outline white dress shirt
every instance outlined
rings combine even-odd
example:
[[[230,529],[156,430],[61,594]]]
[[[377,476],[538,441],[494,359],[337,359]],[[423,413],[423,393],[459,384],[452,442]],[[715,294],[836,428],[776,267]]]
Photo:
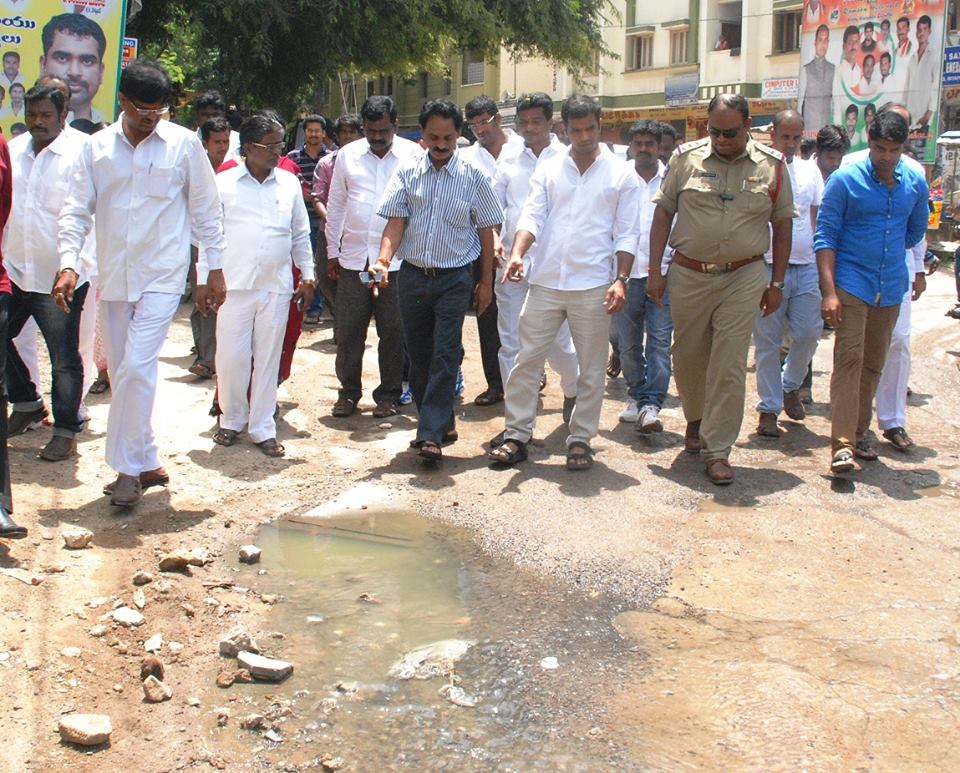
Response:
[[[251,175],[244,161],[236,166],[217,175],[216,182],[222,201],[226,248],[223,258],[224,277],[228,290],[262,290],[279,294],[293,294],[292,258],[306,281],[314,278],[314,266],[310,240],[309,221],[298,176],[277,167],[260,183]],[[198,284],[205,284],[207,276],[206,252],[202,250],[198,264]]]
[[[224,244],[219,193],[209,159],[194,133],[169,121],[160,121],[153,133],[134,147],[123,133],[122,118],[91,137],[74,168],[67,198],[58,220],[60,268],[76,268],[83,243],[96,215],[97,255],[101,300],[137,302],[145,292],[182,294],[190,261],[191,228],[205,249],[210,269],[221,269]]]
[[[917,49],[910,58],[907,70],[906,105],[914,123],[919,122],[928,111],[935,112],[938,107],[939,80],[941,76],[941,62],[938,58],[936,52],[940,50],[939,46],[935,47],[929,42],[922,55]]]
[[[658,160],[658,169],[648,183],[638,174],[636,175],[640,191],[640,203],[638,213],[639,234],[635,252],[635,257],[630,274],[630,278],[642,279],[647,277],[649,273],[650,234],[656,205],[652,200],[659,188],[668,168]],[[672,255],[670,251],[666,251],[661,268],[662,274],[666,275]]]
[[[816,264],[816,257],[813,249],[814,229],[810,214],[811,207],[820,207],[824,187],[823,178],[814,160],[802,160],[798,155],[787,165],[794,197],[794,204],[799,216],[793,218],[792,229],[792,245],[789,261],[789,265]],[[768,249],[764,256],[767,263],[772,265],[772,249]]]
[[[468,161],[485,173],[488,179],[492,181],[495,173],[496,167],[500,160],[521,152],[525,145],[521,136],[510,129],[502,129],[507,138],[502,147],[499,155],[496,159],[479,141],[461,150],[462,158]]]
[[[615,253],[621,251],[634,255],[639,233],[637,214],[640,204],[638,177],[632,164],[620,159],[600,144],[600,154],[582,176],[569,152],[558,154],[541,165],[531,178],[530,189],[516,229],[530,231],[539,243],[538,252],[530,264],[529,283],[557,290],[586,290],[610,283],[615,275]]]
[[[497,160],[496,169],[492,185],[504,211],[504,219],[501,236],[505,255],[509,257],[523,206],[530,189],[530,181],[533,174],[544,162],[560,153],[565,152],[568,148],[551,132],[549,145],[541,151],[539,156],[535,155],[531,149],[525,145],[516,153],[504,154]],[[529,260],[536,254],[538,245],[535,241],[525,257],[525,272],[527,272]]]
[[[3,236],[2,246],[4,261],[12,282],[25,292],[50,293],[61,264],[57,250],[57,219],[66,198],[73,168],[89,141],[89,136],[79,132],[64,130],[36,156],[32,136],[26,132],[9,142],[13,182],[13,209]],[[90,268],[86,261],[81,261],[76,268],[79,274],[78,285],[90,280]],[[86,245],[85,254],[91,249]]]
[[[371,151],[368,141],[363,139],[348,144],[338,151],[327,200],[327,220],[325,230],[329,256],[338,260],[343,269],[362,271],[378,258],[381,239],[387,220],[377,214],[377,207],[397,167],[406,160],[423,153],[418,144],[396,135],[391,146],[381,159]],[[401,260],[394,258],[389,269],[395,272],[400,266]]]

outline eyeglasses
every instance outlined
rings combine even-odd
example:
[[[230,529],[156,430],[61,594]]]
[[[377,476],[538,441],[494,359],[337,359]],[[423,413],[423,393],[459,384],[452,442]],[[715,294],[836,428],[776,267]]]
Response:
[[[740,133],[743,128],[742,124],[740,127],[722,130],[708,125],[708,132],[710,136],[716,138],[722,136],[728,139],[733,139]]]
[[[282,149],[284,143],[280,142],[266,144],[255,142],[251,142],[247,144],[249,144],[262,149],[270,151],[276,153],[280,153]]]
[[[142,116],[152,116],[159,117],[169,113],[169,106],[165,106],[162,108],[145,108],[138,105],[131,100],[129,103],[138,114]]]
[[[489,118],[484,120],[476,121],[472,123],[468,122],[467,126],[470,130],[475,132],[479,128],[489,125],[494,122],[496,118],[496,113]]]

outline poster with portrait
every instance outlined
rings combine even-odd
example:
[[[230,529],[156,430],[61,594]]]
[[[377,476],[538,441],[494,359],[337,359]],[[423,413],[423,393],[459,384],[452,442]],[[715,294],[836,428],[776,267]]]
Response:
[[[824,124],[833,123],[845,128],[853,151],[867,147],[867,128],[879,108],[890,101],[905,105],[911,114],[911,145],[921,161],[932,162],[935,152],[940,103],[941,57],[944,40],[944,0],[880,0],[876,2],[837,0],[805,0],[802,17],[798,106],[805,120],[805,133],[812,137]]]
[[[7,139],[26,130],[24,95],[42,75],[56,75],[64,79],[71,89],[69,122],[79,119],[110,123],[116,116],[116,98],[126,14],[126,0],[75,0],[68,2],[53,0],[0,0],[0,57],[2,64],[0,75],[0,128]]]

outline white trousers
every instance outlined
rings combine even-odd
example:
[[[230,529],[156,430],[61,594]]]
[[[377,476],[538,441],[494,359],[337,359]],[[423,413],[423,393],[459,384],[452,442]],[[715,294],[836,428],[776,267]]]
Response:
[[[608,285],[581,291],[557,290],[532,284],[524,302],[520,317],[520,353],[505,385],[505,438],[527,443],[532,435],[530,428],[536,415],[540,379],[547,352],[553,344],[564,321],[568,321],[579,362],[579,377],[577,387],[577,401],[569,424],[568,447],[573,441],[588,442],[597,434],[605,388],[608,338],[611,319],[603,302]]]
[[[219,403],[222,413],[219,423],[221,428],[241,432],[246,425],[251,439],[255,444],[276,437],[274,414],[276,409],[279,365],[291,296],[260,290],[234,290],[228,292],[224,303],[218,311],[216,337],[217,341],[216,364]]]
[[[908,291],[904,298],[892,336],[885,364],[881,374],[876,393],[875,404],[879,428],[883,430],[906,426],[906,412],[907,392],[911,363],[910,346],[912,291]]]
[[[35,386],[38,394],[42,394],[39,363],[39,329],[32,315],[27,320],[22,328],[20,334],[12,341],[29,373],[31,380]]]
[[[501,345],[499,356],[502,383],[506,384],[510,372],[513,368],[520,349],[519,321],[522,308],[527,295],[529,286],[526,279],[520,282],[512,282],[500,283],[502,271],[497,276],[495,287],[498,313],[498,329]],[[564,321],[546,357],[547,362],[560,378],[560,382],[564,397],[575,397],[577,393],[577,381],[579,377],[579,366],[568,323]]]
[[[111,399],[108,419],[105,456],[108,465],[118,473],[133,476],[161,466],[152,425],[152,414],[156,396],[159,354],[180,301],[180,294],[147,292],[137,302],[101,301],[102,330],[111,380]]]

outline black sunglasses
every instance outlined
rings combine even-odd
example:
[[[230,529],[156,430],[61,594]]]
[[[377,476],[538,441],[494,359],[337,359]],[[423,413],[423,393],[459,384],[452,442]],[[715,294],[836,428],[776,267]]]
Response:
[[[716,138],[722,135],[724,138],[731,139],[735,138],[743,128],[742,124],[740,127],[732,129],[725,129],[723,130],[708,126],[708,132],[710,136]]]

